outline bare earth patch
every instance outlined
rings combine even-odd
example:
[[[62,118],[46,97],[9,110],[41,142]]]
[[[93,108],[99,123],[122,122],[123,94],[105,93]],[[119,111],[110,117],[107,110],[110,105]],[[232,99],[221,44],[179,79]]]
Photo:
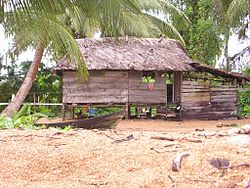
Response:
[[[232,144],[228,141],[230,137],[224,134],[226,132],[225,128],[216,128],[216,122],[210,122],[213,131],[204,126],[206,132],[194,131],[195,125],[190,128],[179,129],[175,132],[165,129],[152,129],[146,130],[147,127],[132,129],[122,121],[116,130],[85,130],[81,129],[64,132],[56,129],[40,130],[0,130],[0,187],[116,187],[197,187],[243,187],[247,185],[250,178],[250,167],[239,167],[224,170],[216,168],[208,162],[214,158],[227,159],[231,165],[236,165],[244,163],[250,163],[250,144],[237,145]],[[183,152],[191,154],[183,159],[181,168],[179,172],[172,172],[172,162],[175,156]],[[152,139],[152,137],[159,137],[178,138],[174,141]],[[191,142],[183,138],[191,138],[197,140],[201,140],[201,142]],[[132,134],[131,139],[125,139]],[[175,122],[177,127],[179,122]],[[202,128],[201,124],[198,128]]]

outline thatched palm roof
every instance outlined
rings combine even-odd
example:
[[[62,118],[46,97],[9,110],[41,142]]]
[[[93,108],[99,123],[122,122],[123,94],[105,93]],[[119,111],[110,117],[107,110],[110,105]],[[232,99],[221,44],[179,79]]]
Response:
[[[177,41],[170,39],[157,39],[149,38],[145,39],[131,38],[127,40],[123,38],[116,39],[108,37],[104,38],[96,39],[90,38],[78,39],[77,42],[81,51],[88,69],[89,70],[126,70],[149,71],[189,71],[191,70],[204,72],[208,72],[216,76],[221,76],[225,78],[237,79],[237,81],[250,81],[249,77],[234,73],[231,73],[194,62],[187,56],[182,46]],[[76,64],[69,63],[66,56],[60,60],[55,68],[56,71],[69,70],[76,70]]]
[[[124,38],[120,38],[116,40],[112,38],[104,38],[96,39],[84,38],[77,41],[87,66],[88,70],[120,70],[155,71],[183,71],[194,70],[189,64],[193,62],[186,54],[183,48],[177,41],[169,39],[146,39],[130,38],[127,40]],[[77,65],[73,64],[69,64],[65,55],[65,57],[59,61],[55,70],[75,70]]]

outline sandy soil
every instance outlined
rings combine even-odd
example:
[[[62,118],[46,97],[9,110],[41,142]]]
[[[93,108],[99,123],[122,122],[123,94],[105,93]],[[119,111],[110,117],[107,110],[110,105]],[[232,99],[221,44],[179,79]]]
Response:
[[[197,120],[174,121],[158,120],[150,120],[144,119],[138,120],[140,119],[136,119],[134,120],[123,120],[118,124],[117,128],[120,129],[133,129],[158,131],[179,132],[191,132],[197,129],[213,130],[217,130],[217,125],[221,123],[225,125],[230,125],[234,124],[241,125],[250,124],[250,119],[234,120],[207,121]]]
[[[199,121],[200,127],[197,123],[189,122],[171,122],[171,127],[169,122],[160,121],[133,120],[129,121],[122,121],[116,130],[108,130],[104,131],[96,130],[85,130],[81,129],[64,132],[56,129],[38,130],[0,130],[0,187],[116,187],[179,187],[183,188],[198,187],[243,187],[247,185],[250,178],[250,167],[238,167],[231,169],[224,170],[218,169],[209,164],[209,161],[216,158],[227,159],[231,165],[235,165],[245,163],[250,163],[250,145],[236,145],[229,142],[231,137],[225,134],[229,128],[216,128],[215,125],[219,122],[214,122],[210,121],[206,122]],[[174,157],[178,154],[186,151],[190,156],[183,158],[182,166],[179,172],[172,172],[172,162]],[[153,136],[179,138],[175,141],[171,141],[152,139]],[[205,132],[193,131],[197,126],[206,130]],[[132,134],[134,139],[127,141],[122,140]],[[202,142],[191,142],[183,138],[191,138]],[[210,126],[216,131],[212,131]],[[247,123],[243,120],[242,124]]]

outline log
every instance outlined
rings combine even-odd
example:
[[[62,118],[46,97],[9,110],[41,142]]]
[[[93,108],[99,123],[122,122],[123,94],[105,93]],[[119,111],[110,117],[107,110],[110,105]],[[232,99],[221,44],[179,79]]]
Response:
[[[190,142],[199,143],[201,143],[203,141],[199,139],[189,138],[184,138],[183,140]]]
[[[172,165],[172,171],[178,172],[181,168],[181,162],[183,157],[186,157],[190,155],[191,154],[185,153],[179,153],[181,154],[177,154],[173,160]]]
[[[177,139],[166,137],[153,136],[152,138],[151,136],[151,139],[164,140],[172,141],[179,140]]]
[[[162,137],[158,136],[154,136],[150,138],[153,139],[161,140],[174,141],[185,141],[197,143],[201,143],[202,141],[203,140],[192,138],[174,138],[170,137],[172,138],[168,137]]]

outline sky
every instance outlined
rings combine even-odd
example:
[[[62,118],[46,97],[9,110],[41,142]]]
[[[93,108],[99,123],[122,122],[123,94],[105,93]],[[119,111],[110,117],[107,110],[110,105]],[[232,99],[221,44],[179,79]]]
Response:
[[[236,35],[232,35],[230,38],[229,43],[229,56],[233,56],[235,54],[239,52],[247,46],[249,46],[250,44],[250,39],[246,40],[243,42],[241,42],[238,40]],[[4,32],[2,26],[0,26],[0,54],[1,56],[5,54],[8,50],[11,45],[11,40],[5,37]],[[23,61],[32,61],[35,53],[30,47],[27,51],[19,55],[18,60],[17,58],[17,63],[19,63]],[[51,58],[47,57],[45,57],[44,56],[43,61],[48,67],[56,65],[55,64],[55,62],[51,61]],[[222,57],[218,58],[217,67],[222,61]],[[248,31],[248,36],[250,36],[250,31]]]
[[[238,37],[236,34],[232,34],[234,35],[230,36],[229,45],[229,57],[231,57],[240,52],[245,48],[248,46],[250,46],[250,39],[244,40],[245,41],[240,41],[239,42]],[[223,60],[223,59],[222,55],[218,60],[216,66],[216,68],[219,68],[219,64],[221,64]],[[250,36],[250,30],[247,31],[247,36]],[[238,65],[236,68],[240,68]],[[248,59],[249,60],[250,60],[249,56]]]
[[[3,28],[0,24],[0,56],[5,55],[9,48],[11,48],[11,40],[10,38],[6,38],[4,32]],[[32,61],[34,56],[35,52],[32,48],[28,48],[28,50],[18,56],[17,63],[19,63],[25,61]],[[48,56],[46,56],[43,58],[43,62],[44,62],[49,66],[54,66],[55,64],[55,62],[52,62]],[[10,61],[8,58],[7,62]],[[4,63],[6,62],[5,60]]]

